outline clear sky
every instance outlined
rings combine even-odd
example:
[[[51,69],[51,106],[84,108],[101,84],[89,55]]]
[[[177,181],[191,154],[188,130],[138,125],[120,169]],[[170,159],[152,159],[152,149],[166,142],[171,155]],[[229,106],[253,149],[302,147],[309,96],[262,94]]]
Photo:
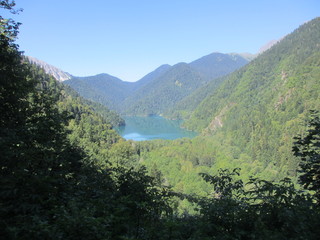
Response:
[[[159,66],[167,63],[172,65],[181,62],[190,62],[205,55],[215,52],[229,53],[234,52],[245,52],[256,53],[261,46],[274,39],[278,39],[291,32],[305,22],[320,16],[320,0],[314,0],[175,0],[16,0],[17,7],[25,10],[17,16],[11,16],[23,24],[20,28],[18,43],[25,54],[42,60],[76,76],[87,76],[102,73],[107,73],[126,81],[136,81]]]

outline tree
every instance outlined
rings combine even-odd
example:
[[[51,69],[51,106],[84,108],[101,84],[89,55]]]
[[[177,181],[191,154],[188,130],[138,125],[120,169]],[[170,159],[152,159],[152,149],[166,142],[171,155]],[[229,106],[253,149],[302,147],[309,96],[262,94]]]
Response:
[[[319,204],[320,202],[320,120],[318,111],[311,111],[310,118],[308,124],[308,128],[306,136],[299,136],[294,138],[297,140],[294,144],[293,151],[295,156],[300,157],[301,161],[299,165],[300,169],[299,171],[301,174],[299,178],[300,183],[302,184],[304,188],[315,192],[315,196]]]

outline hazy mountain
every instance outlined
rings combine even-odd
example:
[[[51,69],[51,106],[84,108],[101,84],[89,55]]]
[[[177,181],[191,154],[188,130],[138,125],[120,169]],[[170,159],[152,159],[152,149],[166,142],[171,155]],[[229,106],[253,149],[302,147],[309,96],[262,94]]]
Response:
[[[48,74],[52,76],[57,80],[60,81],[64,81],[70,79],[72,76],[68,73],[61,70],[45,62],[33,57],[27,56],[26,56],[29,61],[33,64],[35,64],[39,66]]]
[[[86,77],[74,77],[71,79],[63,82],[68,85],[74,89],[82,96],[86,98],[97,102],[105,105],[109,107],[114,110],[117,110],[119,105],[127,97],[133,92],[134,88],[134,83],[129,82],[125,82],[113,76],[106,74],[98,74],[98,75]]]
[[[162,65],[155,70],[146,75],[142,78],[136,82],[135,87],[138,88],[142,87],[149,83],[155,79],[159,77],[169,70],[171,67],[171,66],[167,64],[163,64],[165,65]]]
[[[166,64],[162,65],[142,78],[138,81],[133,83],[129,82],[125,82],[115,77],[105,74],[100,74],[95,76],[85,77],[76,77],[64,82],[76,90],[81,96],[98,102],[107,106],[112,109],[124,114],[135,115],[139,115],[162,114],[169,109],[174,108],[174,105],[208,82],[216,78],[227,74],[245,65],[249,61],[239,55],[233,54],[212,53],[190,63],[180,63],[173,66]]]

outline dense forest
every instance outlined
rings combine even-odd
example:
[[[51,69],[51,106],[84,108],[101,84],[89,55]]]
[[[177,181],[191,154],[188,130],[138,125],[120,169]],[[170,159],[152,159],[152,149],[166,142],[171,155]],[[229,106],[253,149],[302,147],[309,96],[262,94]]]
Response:
[[[220,133],[211,127],[207,118],[198,119],[203,135],[193,139],[180,139],[173,141],[132,142],[123,140],[113,128],[124,123],[122,119],[104,106],[84,99],[25,58],[16,43],[19,25],[12,19],[0,16],[0,147],[0,226],[2,239],[188,239],[318,239],[320,220],[320,115],[314,100],[318,93],[315,82],[319,80],[319,54],[312,48],[319,32],[319,18],[301,27],[297,32],[302,32],[303,39],[310,48],[304,45],[294,50],[302,54],[293,55],[287,60],[283,54],[284,62],[281,66],[293,66],[287,69],[277,68],[279,73],[283,73],[279,80],[288,84],[288,90],[298,87],[298,77],[307,83],[297,94],[299,101],[309,99],[302,107],[292,106],[285,91],[276,93],[280,103],[273,108],[283,112],[283,121],[290,121],[286,114],[297,108],[298,114],[302,113],[307,125],[285,139],[299,167],[293,168],[295,179],[291,179],[286,176],[278,181],[271,181],[259,176],[258,166],[263,170],[264,165],[255,165],[263,155],[256,154],[253,161],[245,146],[243,152],[239,144],[225,144],[231,141],[231,132],[222,141],[214,136]],[[245,91],[247,86],[251,86],[254,96],[254,89],[265,87],[258,82],[249,80],[249,75],[256,73],[252,68],[257,65],[270,63],[264,58],[254,60],[253,64],[234,74],[248,76],[248,82],[241,80],[229,94]],[[221,89],[230,87],[229,82],[236,81],[233,74],[198,106],[187,124],[193,125],[205,105],[213,104],[211,100],[220,94]],[[210,113],[213,120],[217,115],[226,120],[231,108],[241,107],[226,101],[228,109],[219,101]],[[0,8],[12,14],[17,12],[14,1],[6,0],[0,2]],[[250,131],[253,137],[273,129],[264,129],[261,123],[261,131]],[[234,127],[231,120],[226,121],[220,129]],[[292,44],[296,44],[295,33],[287,37]],[[257,118],[262,121],[261,111],[256,110]],[[271,66],[265,74],[274,74]],[[288,128],[296,129],[295,121]],[[248,148],[254,146],[253,141],[248,143]],[[262,83],[268,84],[267,75]],[[305,33],[311,33],[310,39]],[[285,51],[279,47],[277,51]],[[266,97],[262,94],[261,101]],[[244,167],[241,171],[237,166]],[[256,124],[253,129],[259,129]]]

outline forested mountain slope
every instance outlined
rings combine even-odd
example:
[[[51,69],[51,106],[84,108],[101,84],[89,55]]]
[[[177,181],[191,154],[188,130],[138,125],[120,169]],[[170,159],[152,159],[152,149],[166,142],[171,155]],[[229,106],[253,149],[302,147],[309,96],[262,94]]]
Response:
[[[185,120],[189,119],[194,110],[198,107],[198,106],[207,96],[211,95],[220,84],[225,80],[225,76],[217,78],[216,78],[206,83],[200,87],[195,90],[190,94],[178,102],[173,106],[166,109],[163,115],[168,118],[173,119],[181,119]]]
[[[82,97],[74,90],[69,86],[58,83],[55,85],[59,86],[60,91],[65,93],[61,95],[64,96],[63,101],[69,101],[71,98],[74,104],[76,101],[78,106],[68,110],[71,111],[75,111],[74,114],[81,114],[82,111],[78,108],[82,108],[85,106],[91,108],[92,113],[101,115],[108,123],[115,127],[119,126],[124,125],[124,120],[120,118],[120,116],[115,112],[110,110],[106,106],[90,100],[86,99]],[[24,60],[32,65],[35,70],[34,71],[42,72],[41,74],[45,75],[45,73],[51,76],[56,80],[60,82],[68,80],[73,77],[70,74],[66,73],[59,69],[45,62],[29,56],[24,56]]]
[[[245,67],[226,77],[222,85],[202,102],[193,113],[191,119],[184,123],[186,127],[200,131],[217,139],[227,146],[232,146],[234,158],[238,159],[247,156],[253,161],[261,161],[263,168],[278,169],[282,168],[292,170],[296,168],[296,163],[291,153],[291,145],[290,141],[294,136],[302,131],[301,124],[310,110],[320,108],[320,49],[319,45],[320,33],[320,17],[303,25],[278,43],[255,59]]]
[[[129,82],[125,82],[117,78],[107,74],[98,74],[98,75],[86,77],[74,77],[71,79],[63,82],[68,85],[78,92],[83,97],[94,101],[102,104],[114,110],[118,109],[120,103],[128,96],[134,91],[134,84]]]
[[[160,114],[166,109],[173,106],[177,102],[188,95],[194,90],[205,83],[200,74],[185,63],[179,63],[179,64],[172,66],[167,72],[143,87],[125,101],[125,113],[129,113],[131,115],[139,115]]]
[[[125,124],[124,120],[120,118],[118,114],[108,109],[107,107],[89,100],[85,99],[68,86],[56,81],[46,74],[45,74],[43,69],[38,65],[30,65],[30,69],[35,79],[41,79],[39,84],[40,86],[38,91],[48,91],[48,95],[56,100],[56,108],[61,114],[65,116],[65,124],[68,131],[67,137],[72,144],[77,146],[89,156],[88,160],[95,162],[105,161],[107,157],[107,153],[113,144],[121,140],[121,138],[114,129],[114,128]]]

